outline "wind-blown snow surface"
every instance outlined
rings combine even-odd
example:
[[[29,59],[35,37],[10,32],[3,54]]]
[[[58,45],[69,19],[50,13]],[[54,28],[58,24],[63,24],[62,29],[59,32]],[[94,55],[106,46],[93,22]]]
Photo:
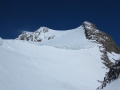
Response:
[[[0,90],[94,90],[101,84],[96,81],[99,80],[103,80],[104,75],[106,70],[103,68],[101,68],[105,66],[101,63],[99,48],[96,46],[89,48],[80,49],[76,50],[71,49],[67,50],[66,48],[62,49],[50,46],[45,45],[41,45],[38,43],[30,43],[25,41],[13,40],[4,40],[4,44],[0,47]]]

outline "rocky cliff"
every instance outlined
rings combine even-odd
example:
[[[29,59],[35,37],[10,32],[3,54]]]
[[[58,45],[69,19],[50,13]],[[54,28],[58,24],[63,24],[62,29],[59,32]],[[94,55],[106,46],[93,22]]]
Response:
[[[83,25],[85,32],[86,38],[90,40],[95,40],[93,42],[95,43],[102,44],[102,47],[98,47],[101,48],[105,48],[103,50],[99,50],[103,53],[103,55],[101,59],[105,61],[104,64],[108,67],[109,67],[113,64],[109,59],[107,53],[107,52],[111,53],[114,52],[118,54],[120,54],[120,49],[111,37],[107,34],[101,31],[99,31],[95,24],[93,24],[89,22],[85,21],[83,24]]]
[[[49,40],[54,38],[54,36],[46,35],[47,32],[49,32],[49,28],[45,27],[40,27],[39,29],[34,32],[23,31],[21,35],[17,36],[19,37],[15,39],[19,40],[32,41],[36,42],[40,42],[44,39],[48,39]]]

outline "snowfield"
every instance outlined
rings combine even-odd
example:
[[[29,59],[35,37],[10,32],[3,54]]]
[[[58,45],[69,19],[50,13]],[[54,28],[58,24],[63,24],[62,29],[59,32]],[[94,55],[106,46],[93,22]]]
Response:
[[[24,41],[10,40],[4,40],[4,45],[0,47],[0,90],[94,90],[101,84],[96,81],[99,80],[103,80],[106,70],[103,68],[101,68],[105,66],[100,62],[102,62],[100,58],[101,53],[99,51],[98,47],[96,46],[89,48],[77,50],[73,50],[61,49],[50,46],[46,46],[44,45],[42,46],[36,43],[29,43]]]
[[[42,42],[36,42],[17,40],[4,40],[0,39],[0,43],[4,44],[0,46],[0,90],[96,90],[98,86],[102,85],[98,81],[98,80],[102,81],[105,75],[106,71],[105,66],[102,62],[101,57],[102,53],[100,52],[99,45],[95,43],[93,43],[89,40],[86,39],[85,34],[85,33],[82,26],[72,30],[62,31],[57,31],[50,29],[49,28],[49,32],[42,34],[37,38],[43,38]],[[112,54],[108,53],[110,58],[119,57],[114,53]],[[54,38],[50,40],[49,40],[43,37],[48,37],[50,36],[54,36]],[[106,90],[110,90],[110,89],[104,89]],[[111,90],[115,90],[116,89],[112,89]],[[41,29],[37,30],[40,31]]]

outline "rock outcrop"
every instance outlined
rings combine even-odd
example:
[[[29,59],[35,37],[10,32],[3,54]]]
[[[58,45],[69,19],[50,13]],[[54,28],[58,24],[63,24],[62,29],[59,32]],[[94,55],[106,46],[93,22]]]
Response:
[[[107,84],[110,83],[111,83],[111,81],[118,79],[120,72],[120,60],[116,61],[114,65],[109,68],[109,70],[106,74],[103,81],[97,81],[103,84],[100,85],[102,86],[100,86],[95,90],[100,90],[104,88],[104,86],[105,88]]]
[[[94,43],[102,44],[102,48],[104,49],[100,50],[103,54],[101,58],[101,59],[105,61],[103,63],[108,67],[109,67],[113,64],[109,59],[107,55],[107,52],[111,53],[114,52],[118,54],[120,54],[120,49],[117,45],[109,35],[103,32],[98,30],[95,24],[93,24],[89,22],[85,21],[83,24],[83,25],[85,32],[86,38],[90,40],[93,40]],[[100,46],[99,48],[101,48]]]
[[[22,40],[29,41],[40,42],[44,39],[45,39],[49,40],[54,38],[54,36],[49,36],[45,34],[48,32],[49,32],[49,28],[45,27],[42,27],[40,28],[34,32],[23,31],[21,35],[18,36],[17,40]]]

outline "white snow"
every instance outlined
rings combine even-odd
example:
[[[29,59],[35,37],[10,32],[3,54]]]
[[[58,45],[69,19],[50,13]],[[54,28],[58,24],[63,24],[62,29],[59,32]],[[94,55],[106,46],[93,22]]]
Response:
[[[37,37],[37,39],[42,39],[42,42],[40,43],[44,44],[57,46],[59,45],[60,46],[73,46],[71,47],[76,46],[74,47],[79,46],[85,46],[83,47],[87,46],[91,46],[89,45],[93,46],[94,44],[89,41],[91,40],[87,40],[85,36],[85,32],[83,27],[82,26],[78,26],[80,27],[74,29],[68,30],[55,30],[44,27],[39,28],[39,29],[34,32],[26,32],[26,36],[34,35],[33,36],[34,38],[32,39],[36,41],[35,37]],[[46,29],[49,31],[44,33],[44,29]],[[48,40],[49,37],[53,37],[53,39]],[[19,38],[21,36],[20,34]],[[30,39],[29,41],[31,41]]]
[[[4,44],[3,43],[3,41],[1,37],[0,38],[0,45]]]
[[[79,27],[75,29],[64,31],[60,31],[52,30],[52,28],[48,34],[47,32],[48,36],[51,36],[51,33],[54,37],[55,35],[55,38],[50,40],[43,40],[42,43],[45,44],[50,45],[54,45],[69,46],[76,46],[74,47],[78,46],[82,46],[86,47],[87,46],[91,46],[89,45],[93,46],[94,44],[90,42],[90,41],[86,39],[85,34],[85,32],[82,26]]]
[[[120,90],[120,77],[119,75],[118,79],[117,79],[113,81],[109,84],[106,84],[108,85],[104,88],[102,89],[105,90]],[[107,53],[107,54],[109,58],[112,62],[115,62],[115,60],[120,60],[120,55],[113,52],[111,53]]]
[[[115,63],[115,60],[119,60],[120,58],[120,54],[115,54],[117,53],[111,52],[112,53],[107,52],[108,57],[111,62]]]
[[[89,26],[91,26],[91,23],[87,21],[84,21],[84,25],[85,24]]]
[[[50,46],[42,45],[44,46],[37,44],[39,43],[29,43],[24,41],[10,40],[4,40],[4,44],[0,49],[0,90],[94,90],[101,84],[96,81],[98,80],[102,80],[104,76],[106,70],[101,67],[105,66],[101,63],[99,48],[96,46],[93,47],[88,49],[88,48],[81,49],[77,50],[71,50],[61,49]]]
[[[103,89],[104,90],[120,90],[120,75],[117,80],[114,81],[107,85],[108,86]]]
[[[104,64],[102,62],[101,57],[102,53],[99,50],[98,44],[93,43],[86,39],[85,34],[83,27],[82,28],[81,26],[77,28],[72,30],[62,31],[57,31],[50,29],[46,32],[41,34],[39,38],[42,38],[42,43],[36,42],[30,42],[19,40],[4,40],[3,39],[4,43],[0,48],[0,90],[96,90],[96,88],[102,84],[98,82],[98,80],[102,81],[105,75],[106,71]],[[49,40],[45,38],[43,39],[43,37],[48,37],[50,36],[54,36],[54,39]],[[42,30],[40,28],[38,31]]]

